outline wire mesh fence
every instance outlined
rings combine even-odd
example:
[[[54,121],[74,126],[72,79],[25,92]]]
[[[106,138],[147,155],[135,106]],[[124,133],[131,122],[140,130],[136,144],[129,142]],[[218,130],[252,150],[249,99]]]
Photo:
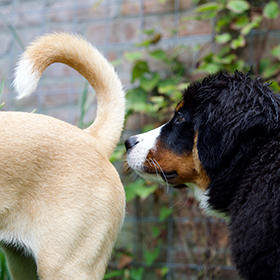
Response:
[[[4,110],[19,110],[32,112],[35,108],[37,112],[53,116],[76,125],[80,124],[81,110],[81,96],[86,87],[84,78],[68,67],[60,64],[51,65],[45,72],[36,91],[30,98],[16,101],[11,85],[13,70],[19,55],[34,38],[45,33],[63,31],[81,34],[94,45],[111,61],[115,64],[121,80],[128,90],[131,86],[131,73],[132,63],[124,58],[126,52],[142,48],[134,46],[145,39],[145,30],[154,29],[160,34],[160,46],[166,50],[183,44],[186,51],[181,55],[183,61],[195,60],[198,51],[187,51],[199,45],[200,52],[206,52],[216,47],[212,44],[215,33],[211,21],[191,21],[185,22],[184,18],[192,13],[195,7],[191,0],[39,0],[0,0],[0,79],[6,77],[2,99],[5,103]],[[109,265],[107,279],[219,279],[240,279],[231,261],[227,228],[224,221],[203,216],[191,192],[187,190],[174,190],[163,187],[156,190],[154,194],[145,199],[137,197],[127,204],[127,215],[123,229],[119,236],[114,254]],[[94,119],[96,104],[93,89],[89,87],[87,94],[91,103],[82,121],[86,124]],[[136,116],[126,128],[123,138],[140,131],[144,122]],[[251,35],[249,50],[254,53],[254,34]],[[124,184],[134,180],[129,176],[123,175]],[[117,164],[118,171],[123,174],[123,161]],[[279,33],[276,29],[275,36],[279,40]],[[122,274],[114,273],[118,269]],[[126,275],[126,269],[130,273]]]

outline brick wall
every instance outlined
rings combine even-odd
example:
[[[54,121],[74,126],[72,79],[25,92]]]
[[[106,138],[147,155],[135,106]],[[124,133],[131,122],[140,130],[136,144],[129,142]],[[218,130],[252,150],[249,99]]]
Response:
[[[52,65],[45,72],[36,91],[30,98],[20,101],[16,101],[11,87],[12,75],[18,56],[23,51],[15,36],[15,31],[25,47],[36,37],[47,32],[60,31],[72,32],[81,34],[100,50],[109,60],[122,60],[117,69],[123,82],[128,88],[130,81],[130,64],[123,57],[124,52],[134,49],[134,44],[143,40],[143,29],[156,28],[163,36],[162,45],[168,47],[179,43],[190,44],[209,42],[212,37],[212,28],[210,24],[198,23],[194,21],[187,24],[182,20],[193,8],[191,0],[167,0],[162,4],[157,0],[62,0],[58,1],[52,0],[0,0],[0,80],[6,75],[4,92],[2,100],[6,102],[5,110],[16,110],[31,111],[36,108],[37,112],[51,115],[76,125],[79,117],[79,99],[84,86],[84,78],[65,65]],[[95,104],[88,113],[86,119],[88,121],[92,120],[94,116]],[[179,33],[175,36],[170,35],[175,28]]]

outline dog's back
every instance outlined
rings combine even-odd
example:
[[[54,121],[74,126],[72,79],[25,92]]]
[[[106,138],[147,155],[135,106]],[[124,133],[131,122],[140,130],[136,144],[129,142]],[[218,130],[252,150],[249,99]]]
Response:
[[[108,159],[119,140],[123,125],[125,100],[121,84],[113,68],[100,53],[83,39],[66,34],[55,34],[41,37],[27,49],[17,68],[14,85],[21,98],[30,94],[36,87],[41,75],[47,66],[55,62],[61,62],[71,66],[87,78],[96,91],[98,103],[98,109],[95,122],[87,129],[83,130],[62,121],[44,115],[14,112],[0,112],[0,152],[1,156],[0,169],[1,200],[0,207],[0,236],[13,279],[102,279],[115,241],[123,221],[125,209],[125,197],[123,187],[115,169]]]

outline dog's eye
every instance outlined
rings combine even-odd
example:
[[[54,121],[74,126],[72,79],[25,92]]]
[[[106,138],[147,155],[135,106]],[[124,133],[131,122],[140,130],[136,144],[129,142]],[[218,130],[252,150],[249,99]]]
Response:
[[[178,112],[177,115],[176,120],[175,118],[175,123],[180,123],[185,120],[184,119],[184,118],[182,114],[183,113]]]

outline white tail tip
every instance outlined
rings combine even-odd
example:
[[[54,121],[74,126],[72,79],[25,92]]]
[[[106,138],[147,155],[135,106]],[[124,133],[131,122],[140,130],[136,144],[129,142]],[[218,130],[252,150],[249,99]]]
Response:
[[[32,62],[27,59],[22,58],[18,63],[18,64],[15,70],[14,79],[13,84],[12,84],[17,94],[17,99],[21,99],[28,96],[33,92],[34,92],[37,87],[40,78],[40,74],[35,70],[33,64],[32,66]]]

